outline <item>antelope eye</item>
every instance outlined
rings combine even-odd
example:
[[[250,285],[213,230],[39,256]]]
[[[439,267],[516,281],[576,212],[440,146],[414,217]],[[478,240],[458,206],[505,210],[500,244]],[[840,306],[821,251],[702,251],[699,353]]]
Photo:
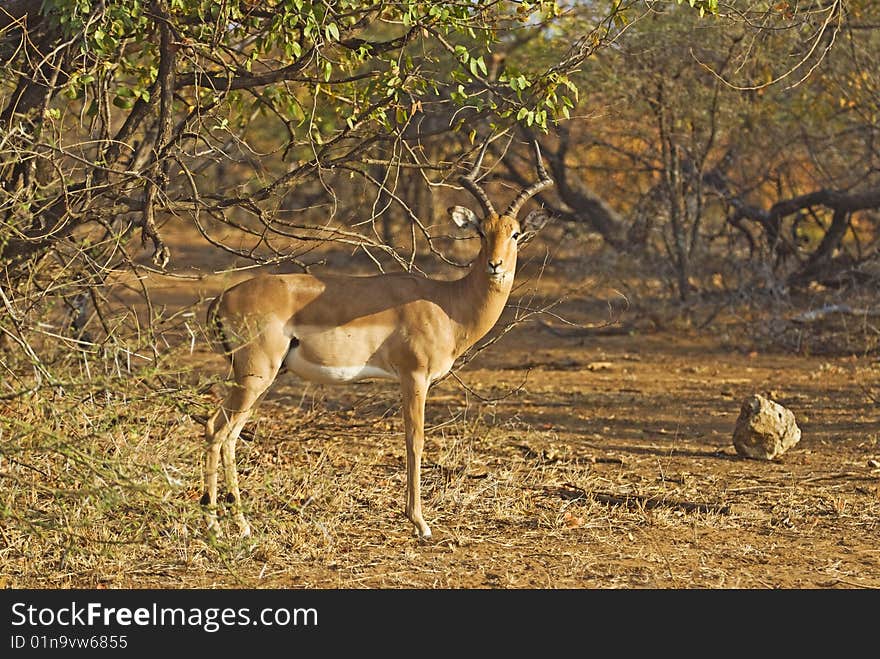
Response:
[[[516,240],[520,237],[521,233],[517,231],[512,233],[512,239]]]

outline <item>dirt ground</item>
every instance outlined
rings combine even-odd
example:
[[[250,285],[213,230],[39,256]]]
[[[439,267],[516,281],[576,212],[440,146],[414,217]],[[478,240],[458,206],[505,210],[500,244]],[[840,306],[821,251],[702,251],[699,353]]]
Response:
[[[554,315],[531,316],[429,392],[422,506],[435,537],[428,544],[415,539],[403,514],[405,470],[402,424],[395,385],[380,382],[341,387],[309,385],[289,376],[280,378],[246,430],[252,441],[239,441],[238,462],[253,537],[240,541],[228,516],[220,520],[229,533],[214,543],[206,538],[198,509],[202,427],[186,415],[147,443],[130,441],[131,458],[178,475],[161,483],[154,507],[127,506],[124,515],[138,525],[141,542],[66,553],[62,567],[36,573],[12,556],[13,537],[4,552],[11,586],[294,588],[389,588],[520,589],[524,588],[781,589],[880,588],[880,363],[876,351],[808,350],[822,341],[805,341],[797,352],[772,343],[773,324],[740,316],[720,316],[705,330],[680,321],[660,322],[646,297],[602,331],[563,323],[600,325],[616,300],[613,275],[595,284],[596,264],[558,260],[544,268],[538,298],[524,286],[512,301],[533,308],[555,297],[578,276],[593,282],[554,308]],[[803,435],[799,443],[773,462],[738,457],[731,436],[743,400],[760,392],[793,410]],[[154,284],[156,303],[185,306],[220,290],[216,278],[194,287],[187,283]],[[224,361],[198,340],[189,356],[206,377],[221,374]],[[208,399],[219,401],[220,387],[214,386]]]

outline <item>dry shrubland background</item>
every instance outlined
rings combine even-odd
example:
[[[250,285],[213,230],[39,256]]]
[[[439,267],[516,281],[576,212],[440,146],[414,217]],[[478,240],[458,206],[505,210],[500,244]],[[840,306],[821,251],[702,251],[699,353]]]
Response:
[[[880,587],[879,250],[880,240],[878,10],[872,2],[779,3],[651,2],[516,3],[92,2],[15,0],[0,7],[0,57],[9,73],[0,84],[0,582],[4,587],[601,588],[873,588]],[[536,199],[556,218],[523,251],[515,292],[498,326],[429,394],[423,497],[434,542],[418,543],[403,515],[405,464],[398,391],[387,382],[328,388],[281,377],[246,428],[237,456],[253,538],[208,540],[200,510],[203,421],[221,399],[226,367],[204,336],[206,303],[225,287],[257,272],[331,271],[358,274],[404,269],[455,278],[477,249],[472,237],[451,229],[444,209],[467,198],[454,182],[488,138],[486,188],[503,201],[532,180],[529,142],[537,138],[556,186]],[[732,450],[731,433],[743,399],[762,392],[793,410],[804,435],[799,445],[772,462],[745,460]]]

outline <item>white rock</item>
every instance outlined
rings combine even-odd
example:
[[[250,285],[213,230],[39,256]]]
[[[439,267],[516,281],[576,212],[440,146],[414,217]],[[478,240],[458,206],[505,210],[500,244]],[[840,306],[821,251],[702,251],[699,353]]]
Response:
[[[801,435],[801,431],[796,422],[794,412],[763,396],[756,394],[744,401],[733,434],[733,441],[737,453],[750,458],[770,460],[780,455],[799,442]]]

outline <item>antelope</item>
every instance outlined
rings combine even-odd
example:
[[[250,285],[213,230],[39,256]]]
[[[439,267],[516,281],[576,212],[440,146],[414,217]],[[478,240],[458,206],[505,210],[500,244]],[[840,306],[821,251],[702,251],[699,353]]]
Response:
[[[539,181],[521,190],[502,214],[498,213],[477,178],[489,141],[485,142],[470,172],[458,178],[460,185],[474,196],[483,210],[482,220],[469,207],[451,206],[447,212],[459,228],[473,228],[480,236],[480,251],[465,276],[456,280],[440,280],[409,273],[350,276],[330,274],[261,274],[230,287],[213,300],[207,314],[216,350],[229,359],[232,382],[225,400],[205,423],[204,494],[201,501],[210,533],[221,535],[217,518],[218,460],[222,459],[228,492],[226,499],[242,537],[250,535],[250,526],[242,511],[235,455],[236,441],[247,419],[283,368],[304,380],[320,383],[345,383],[378,378],[398,381],[401,390],[406,450],[406,514],[419,538],[428,540],[432,533],[422,514],[420,486],[426,397],[431,384],[449,372],[457,358],[486,334],[499,319],[512,289],[519,244],[547,223],[549,216],[543,209],[530,212],[520,225],[517,215],[527,201],[554,183],[545,170],[537,141],[533,145]]]

